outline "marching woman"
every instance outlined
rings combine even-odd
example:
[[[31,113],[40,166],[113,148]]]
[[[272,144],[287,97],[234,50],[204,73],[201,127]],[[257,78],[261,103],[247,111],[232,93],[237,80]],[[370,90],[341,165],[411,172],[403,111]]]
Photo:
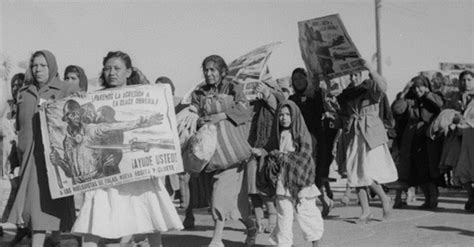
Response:
[[[52,239],[55,246],[60,246],[59,237],[60,231],[69,231],[75,219],[73,196],[56,199],[52,199],[49,188],[38,111],[42,101],[60,99],[72,94],[76,88],[71,87],[69,83],[59,81],[58,68],[54,55],[49,51],[44,50],[35,52],[30,59],[30,65],[25,76],[25,85],[20,90],[18,98],[17,126],[18,130],[18,154],[20,158],[20,168],[21,182],[8,221],[17,225],[21,228],[30,226],[33,233],[32,246],[36,247],[43,246],[47,231],[52,231]],[[19,240],[15,237],[14,242]]]
[[[460,148],[456,150],[451,150],[452,154],[451,157],[454,157],[452,166],[454,170],[454,176],[459,179],[464,189],[466,189],[469,198],[465,204],[465,210],[472,212],[474,212],[474,192],[472,185],[474,182],[474,160],[472,144],[474,143],[474,85],[474,74],[472,71],[466,70],[459,75],[459,92],[449,106],[462,113],[462,118],[457,125],[458,128],[449,134],[453,135],[457,143],[450,143],[450,146],[457,146]]]
[[[216,124],[222,121],[230,121],[235,126],[240,126],[246,124],[250,119],[250,110],[248,106],[248,101],[243,93],[243,89],[225,78],[228,68],[223,58],[217,55],[212,55],[205,58],[202,64],[203,73],[205,78],[205,84],[201,86],[192,93],[191,105],[197,109],[199,113],[198,126],[206,124]],[[216,247],[220,247],[224,246],[222,239],[225,221],[229,219],[241,219],[247,228],[247,234],[246,245],[254,245],[257,231],[254,221],[249,219],[250,207],[246,190],[241,189],[246,187],[244,176],[243,160],[238,166],[209,172],[203,171],[199,176],[204,179],[211,179],[212,192],[211,199],[211,210],[214,221],[214,230],[212,239],[209,246]],[[213,114],[207,113],[203,108],[208,99],[212,98],[215,96],[224,96],[231,99],[230,107],[222,112]],[[228,140],[232,144],[234,140]]]
[[[437,185],[443,181],[440,173],[439,164],[441,156],[442,139],[433,140],[429,137],[428,130],[431,124],[436,118],[440,112],[444,102],[442,96],[432,92],[430,82],[426,77],[420,76],[415,76],[410,82],[397,100],[392,105],[393,112],[395,116],[404,116],[406,121],[400,141],[400,160],[399,169],[407,171],[399,174],[404,174],[401,180],[409,181],[409,185],[419,185],[422,189],[426,201],[419,207],[423,209],[433,209],[437,207],[438,199],[438,190]]]
[[[382,203],[383,209],[383,217],[388,218],[390,214],[390,199],[383,190],[381,184],[396,181],[397,179],[397,171],[387,145],[388,139],[384,124],[379,115],[379,102],[387,87],[386,81],[364,61],[365,65],[368,69],[373,78],[351,86],[345,89],[338,97],[341,109],[341,117],[344,124],[342,136],[348,141],[345,160],[348,183],[350,187],[355,187],[357,192],[362,212],[356,223],[367,223],[372,217],[368,201],[368,187],[375,191]]]
[[[97,246],[101,238],[108,239],[115,239],[137,234],[146,234],[151,246],[161,246],[161,232],[183,229],[182,223],[166,190],[160,179],[152,178],[108,188],[99,189],[85,193],[84,202],[71,232],[84,234],[83,246]],[[120,51],[112,51],[107,54],[103,61],[103,67],[101,79],[105,88],[121,88],[130,85],[140,84],[140,78],[133,68],[131,59],[128,54]]]
[[[329,168],[333,159],[332,152],[334,140],[337,130],[329,127],[330,118],[322,118],[330,113],[325,111],[325,103],[327,92],[318,86],[309,96],[307,90],[309,87],[308,77],[306,71],[302,68],[296,68],[292,73],[291,79],[293,88],[295,93],[288,98],[297,104],[300,110],[310,133],[315,139],[313,151],[313,157],[316,162],[316,174],[315,183],[322,194],[319,197],[323,207],[322,212],[323,217],[327,217],[334,204],[332,200],[332,193],[329,184]]]

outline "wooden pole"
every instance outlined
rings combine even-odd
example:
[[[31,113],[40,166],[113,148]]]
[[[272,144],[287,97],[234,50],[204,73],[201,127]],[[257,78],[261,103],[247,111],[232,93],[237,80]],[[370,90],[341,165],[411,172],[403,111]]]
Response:
[[[380,28],[380,15],[381,1],[383,0],[375,0],[375,16],[376,32],[376,36],[377,62],[377,71],[381,76],[382,74],[382,54],[381,47]]]

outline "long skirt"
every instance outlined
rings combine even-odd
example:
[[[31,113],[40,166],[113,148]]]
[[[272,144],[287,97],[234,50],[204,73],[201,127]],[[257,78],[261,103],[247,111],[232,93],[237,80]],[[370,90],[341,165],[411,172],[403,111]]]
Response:
[[[85,193],[84,203],[80,211],[77,219],[72,229],[72,232],[82,234],[90,234],[105,238],[113,239],[135,234],[159,232],[164,232],[174,230],[179,230],[183,228],[181,220],[161,179],[154,178],[116,186],[111,188],[99,189]]]
[[[459,159],[454,171],[454,175],[463,183],[474,183],[474,128],[470,128],[462,130],[462,142],[460,151],[459,155]]]
[[[248,198],[247,184],[245,170],[242,164],[238,167],[232,168],[216,172],[213,178],[214,179],[213,186],[211,203],[212,215],[215,220],[224,220],[229,219],[233,220],[240,219],[246,219],[250,213],[250,206]]]
[[[189,188],[189,197],[190,195],[188,209],[201,208],[209,207],[211,199],[212,193],[212,187],[214,172],[209,172],[203,171],[197,175],[190,175],[188,184]]]
[[[21,176],[20,183],[8,220],[8,222],[19,225],[31,226],[32,230],[37,231],[69,231],[75,220],[74,201],[72,196],[56,199],[52,199],[49,187],[43,154],[36,150],[28,158]]]
[[[385,143],[371,150],[361,135],[355,135],[349,143],[347,151],[347,157],[346,162],[348,183],[352,187],[359,187],[368,186],[375,182],[382,184],[396,181],[398,177],[396,168],[387,144]]]
[[[336,138],[337,130],[330,128],[323,128],[317,132],[317,141],[316,148],[317,152],[316,157],[316,181],[315,181],[318,186],[324,182],[328,181],[329,171],[330,166],[334,158],[332,152],[334,144],[334,139]]]

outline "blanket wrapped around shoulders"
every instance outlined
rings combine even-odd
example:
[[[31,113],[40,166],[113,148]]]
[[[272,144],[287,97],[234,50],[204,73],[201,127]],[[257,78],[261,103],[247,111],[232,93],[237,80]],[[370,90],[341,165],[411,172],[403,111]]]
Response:
[[[290,110],[292,121],[290,129],[292,135],[295,148],[295,152],[289,152],[285,153],[279,151],[280,130],[279,119],[275,118],[272,135],[270,140],[265,148],[269,153],[264,159],[264,164],[259,172],[261,178],[259,183],[267,183],[265,184],[257,184],[257,188],[267,190],[272,188],[271,194],[275,194],[276,182],[280,177],[283,181],[284,188],[288,189],[293,200],[297,203],[299,203],[298,193],[304,188],[313,185],[315,180],[315,164],[312,155],[312,141],[311,136],[305,124],[304,120],[298,107],[293,101],[287,101],[280,104],[277,111],[278,113],[284,107],[288,107]]]

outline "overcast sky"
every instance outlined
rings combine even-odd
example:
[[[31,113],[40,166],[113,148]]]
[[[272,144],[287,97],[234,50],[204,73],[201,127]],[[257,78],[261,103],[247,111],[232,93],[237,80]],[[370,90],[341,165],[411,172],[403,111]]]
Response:
[[[269,62],[271,72],[275,78],[289,75],[294,68],[304,66],[299,49],[297,22],[331,14],[339,13],[351,37],[362,55],[370,61],[375,51],[375,31],[374,0],[368,0],[258,1],[141,1],[137,2],[91,1],[69,1],[65,2],[37,1],[33,2],[17,1],[1,2],[0,49],[16,62],[27,59],[34,50],[49,49],[56,55],[62,76],[63,69],[70,64],[77,64],[84,68],[89,78],[97,77],[102,67],[102,59],[109,50],[121,50],[130,54],[135,65],[143,71],[151,82],[159,76],[168,76],[175,82],[178,95],[182,95],[203,79],[200,64],[204,57],[211,54],[220,54],[228,62],[259,46],[275,41],[283,41],[282,45],[276,49]],[[392,99],[396,92],[402,89],[405,83],[420,70],[437,69],[439,62],[474,62],[473,0],[382,0],[381,21],[382,36],[383,72],[389,83],[389,95]]]

